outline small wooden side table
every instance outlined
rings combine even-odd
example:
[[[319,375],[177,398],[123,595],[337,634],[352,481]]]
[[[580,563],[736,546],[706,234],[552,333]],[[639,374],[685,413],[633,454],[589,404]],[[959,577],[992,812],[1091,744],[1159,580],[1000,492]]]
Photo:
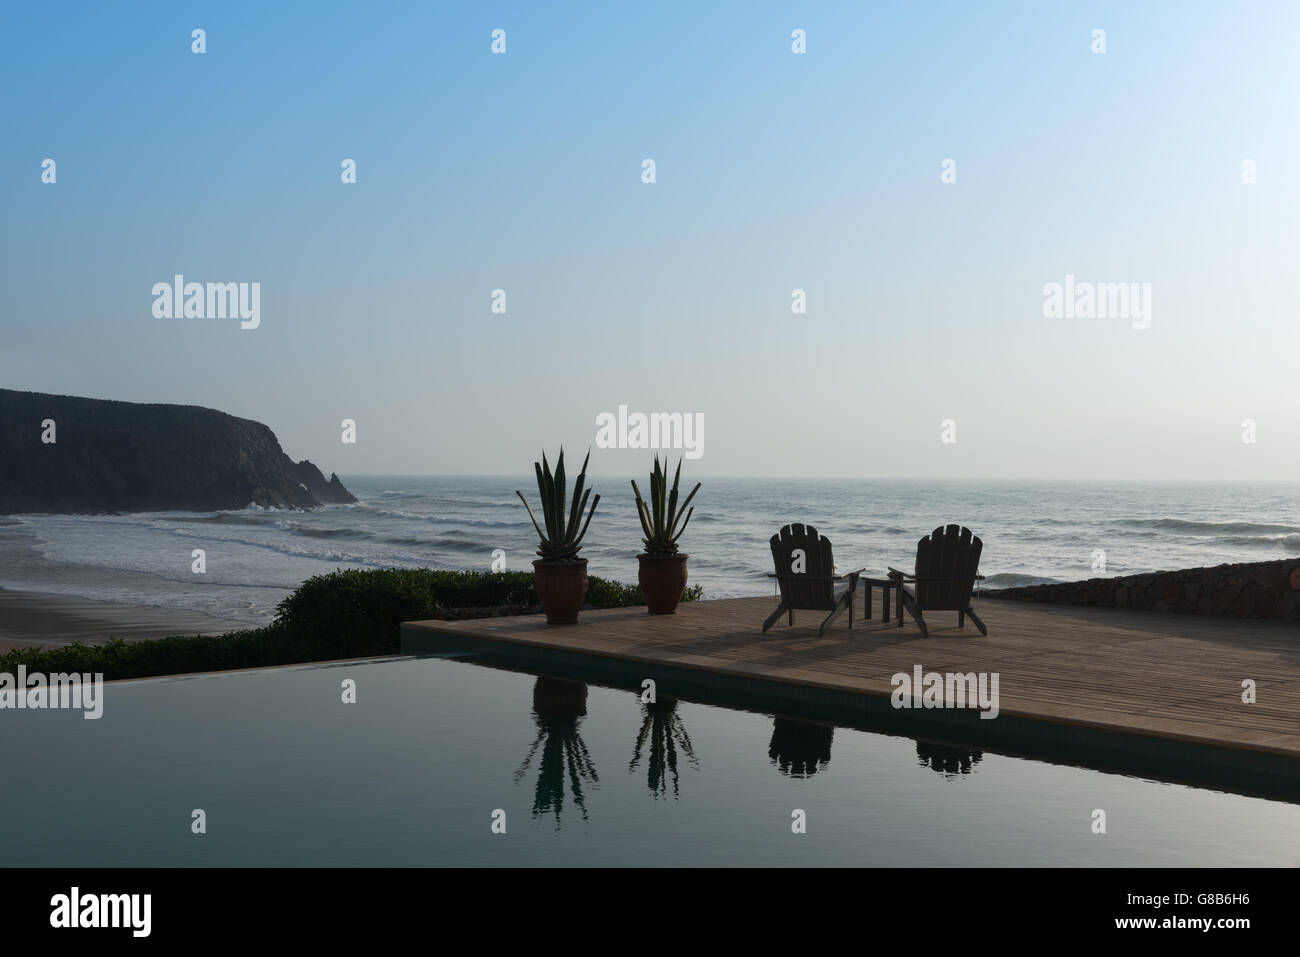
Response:
[[[883,593],[883,619],[886,624],[891,620],[891,596],[894,583],[891,579],[884,579],[863,577],[859,580],[865,584],[864,607],[864,619],[872,619],[872,594],[873,586],[880,586]]]

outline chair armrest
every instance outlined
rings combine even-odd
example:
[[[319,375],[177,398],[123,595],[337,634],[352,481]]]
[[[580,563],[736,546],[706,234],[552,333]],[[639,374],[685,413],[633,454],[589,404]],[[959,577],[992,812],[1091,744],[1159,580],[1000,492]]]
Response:
[[[910,578],[913,576],[908,573],[903,572],[896,569],[889,565],[888,570],[889,577],[906,578]]]

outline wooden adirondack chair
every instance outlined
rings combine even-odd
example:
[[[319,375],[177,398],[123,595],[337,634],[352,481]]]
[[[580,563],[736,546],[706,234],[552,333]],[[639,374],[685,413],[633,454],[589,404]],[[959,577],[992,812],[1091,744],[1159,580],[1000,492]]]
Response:
[[[781,599],[780,604],[762,625],[765,634],[783,613],[789,613],[789,624],[793,625],[793,610],[818,610],[831,612],[820,625],[819,634],[847,607],[849,613],[849,628],[853,625],[853,602],[859,578],[865,568],[842,574],[835,574],[831,542],[818,534],[815,528],[797,523],[783,527],[770,541],[776,572],[768,576],[777,578]],[[837,594],[836,583],[847,582],[847,587]]]
[[[962,628],[968,615],[983,635],[987,635],[987,628],[971,607],[970,601],[975,582],[984,579],[977,571],[982,550],[982,539],[973,536],[969,529],[952,524],[934,529],[932,534],[918,541],[914,574],[909,575],[891,567],[888,574],[898,590],[898,625],[902,626],[904,606],[916,621],[923,636],[929,634],[923,615],[929,611],[945,610],[958,612],[958,625]],[[910,592],[905,583],[914,586]]]

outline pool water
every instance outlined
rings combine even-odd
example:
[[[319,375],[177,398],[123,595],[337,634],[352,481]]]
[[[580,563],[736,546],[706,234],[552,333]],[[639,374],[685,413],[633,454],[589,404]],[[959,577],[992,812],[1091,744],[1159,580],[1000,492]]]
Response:
[[[1098,865],[1300,865],[1300,809],[1298,805],[670,698],[646,706],[634,692],[511,671],[457,658],[408,658],[108,684],[102,719],[89,721],[72,711],[0,711],[6,861],[19,866],[424,865]],[[206,834],[190,830],[195,808],[206,814]],[[343,703],[343,680],[355,681],[356,703]],[[1092,833],[1096,809],[1105,810],[1106,834]],[[807,830],[794,833],[800,811]]]

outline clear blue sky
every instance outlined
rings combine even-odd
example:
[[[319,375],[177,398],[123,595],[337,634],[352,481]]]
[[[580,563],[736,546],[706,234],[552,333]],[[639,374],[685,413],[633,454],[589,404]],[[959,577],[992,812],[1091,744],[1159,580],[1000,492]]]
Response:
[[[312,457],[329,473],[528,473],[539,449],[591,445],[600,411],[700,411],[707,425],[697,475],[1178,478],[1294,478],[1300,474],[1300,121],[1300,3],[730,4],[223,3],[5,5],[0,15],[1,384],[11,388],[211,406],[271,424],[291,455]],[[178,272],[195,281],[260,281],[262,325],[153,318],[151,287]],[[1152,283],[1152,324],[1044,318],[1042,286],[1065,279]],[[597,472],[639,473],[648,452],[596,451]],[[339,443],[341,419],[358,421],[357,445]],[[807,290],[808,314],[790,313],[792,289]],[[507,290],[507,315],[489,312],[494,288]],[[342,159],[357,161],[357,184],[340,183]],[[190,53],[192,29],[206,29],[207,53]],[[507,54],[490,53],[494,28],[507,30]],[[944,418],[957,420],[957,444],[939,441]],[[790,52],[792,29],[807,31],[807,54]],[[57,184],[40,183],[44,158],[57,161]],[[640,182],[642,159],[657,161],[657,183]],[[945,158],[957,161],[957,184],[939,182]],[[1244,418],[1257,421],[1257,444],[1240,442]],[[1258,183],[1241,183],[1242,159],[1256,161]],[[1106,54],[1091,53],[1093,29],[1106,30]]]

